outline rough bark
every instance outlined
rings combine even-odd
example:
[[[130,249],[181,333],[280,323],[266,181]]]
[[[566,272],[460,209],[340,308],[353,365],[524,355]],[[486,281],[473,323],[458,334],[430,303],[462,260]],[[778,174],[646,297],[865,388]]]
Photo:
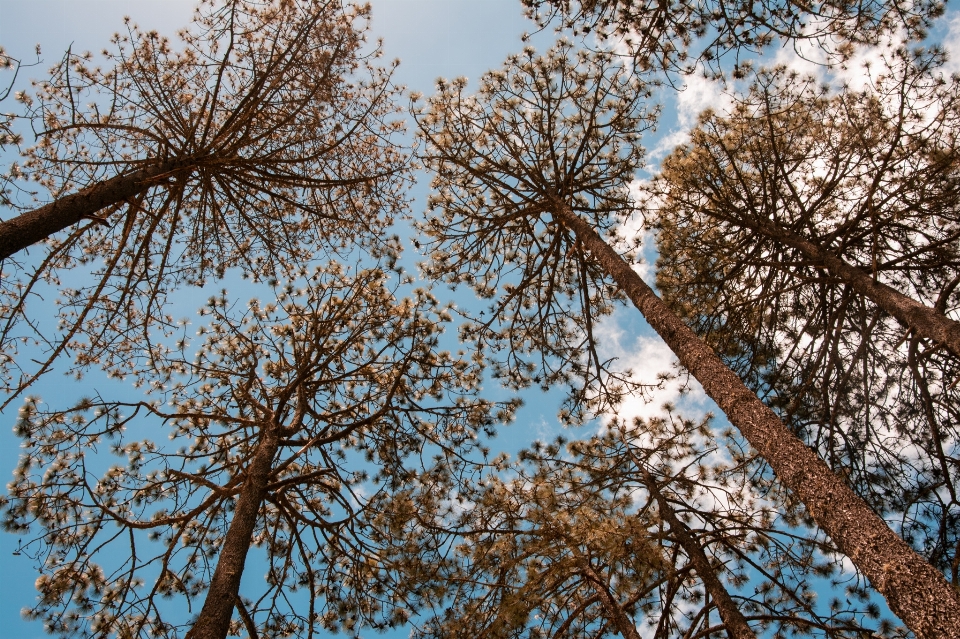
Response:
[[[0,222],[0,261],[18,252],[94,215],[101,210],[135,196],[157,183],[159,179],[192,163],[180,160],[159,163],[129,174],[117,176],[94,184],[77,192],[59,198],[43,206],[21,214],[9,220]]]
[[[279,433],[276,427],[266,427],[246,473],[246,477],[237,501],[233,516],[220,552],[217,565],[210,583],[203,606],[198,617],[184,639],[225,639],[237,599],[246,558],[273,468],[273,461],[279,446]]]
[[[832,252],[807,239],[771,222],[760,220],[738,220],[738,223],[775,241],[800,251],[806,258],[823,267],[833,275],[848,284],[854,291],[871,300],[884,311],[915,331],[918,335],[935,341],[943,345],[956,355],[960,357],[960,323],[950,319],[934,308],[926,306],[891,287],[875,280],[872,276],[863,270],[850,264]]]
[[[884,596],[890,608],[919,639],[960,639],[960,597],[943,576],[908,545],[808,447],[791,432],[770,408],[763,404],[698,336],[683,323],[613,248],[609,246],[590,224],[583,220],[563,201],[551,202],[556,219],[575,234],[592,256],[613,279],[679,359],[680,363],[694,376],[731,422],[769,464],[781,483],[798,496],[814,520],[870,581],[874,588]]]
[[[674,511],[660,490],[653,476],[643,468],[638,468],[645,486],[657,502],[661,518],[668,524],[672,533],[689,558],[709,594],[717,606],[721,618],[731,639],[757,639],[755,634],[725,587],[716,575],[701,545],[693,538],[685,524],[679,520]]]
[[[594,586],[594,590],[613,624],[624,639],[641,639],[635,624],[624,611],[623,608],[610,591],[603,579],[595,572],[587,559],[583,557],[578,557],[584,577]]]

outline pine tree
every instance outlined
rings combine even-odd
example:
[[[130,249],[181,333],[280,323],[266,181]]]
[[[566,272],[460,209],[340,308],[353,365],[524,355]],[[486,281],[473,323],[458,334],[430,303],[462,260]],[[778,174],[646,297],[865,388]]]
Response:
[[[210,322],[201,328],[202,344],[165,360],[159,379],[150,370],[143,380],[146,398],[133,404],[94,396],[66,409],[50,407],[33,397],[23,406],[16,429],[23,441],[23,454],[2,507],[4,528],[33,538],[21,550],[40,564],[39,601],[29,614],[61,637],[178,636],[187,625],[190,639],[248,632],[249,636],[313,636],[321,628],[357,633],[362,625],[381,628],[404,623],[419,601],[386,560],[381,535],[372,524],[379,500],[401,490],[434,457],[469,455],[481,435],[509,418],[512,404],[498,406],[476,397],[482,366],[438,348],[438,336],[450,316],[426,290],[404,299],[398,296],[399,277],[378,269],[352,271],[333,262],[294,289],[279,290],[277,303],[252,302],[241,310],[224,295],[213,296],[203,312]],[[243,569],[251,554],[266,566],[260,587]],[[169,443],[155,440],[156,433],[169,434]],[[184,604],[199,615],[188,621]]]
[[[505,69],[484,75],[477,96],[463,96],[464,82],[438,83],[438,91],[418,113],[426,165],[435,172],[431,217],[421,227],[431,238],[428,273],[454,283],[470,283],[481,296],[494,297],[490,320],[465,327],[463,333],[507,351],[505,371],[521,383],[538,367],[522,357],[531,352],[559,358],[567,376],[582,375],[584,359],[573,345],[583,342],[594,353],[594,299],[605,304],[627,297],[776,474],[778,480],[801,500],[814,520],[887,599],[892,610],[920,637],[952,637],[960,634],[960,598],[939,572],[913,550],[752,392],[663,302],[603,236],[630,207],[628,187],[642,158],[638,132],[652,124],[652,117],[638,108],[650,90],[603,54],[574,53],[570,45],[560,44],[541,58],[531,49],[508,60]]]
[[[388,71],[375,66],[378,50],[366,51],[362,25],[369,8],[345,7],[337,0],[256,1],[232,0],[224,4],[203,2],[190,28],[181,31],[179,46],[156,33],[128,25],[128,33],[114,37],[104,70],[93,65],[93,55],[68,52],[49,78],[36,84],[35,95],[18,94],[36,129],[37,143],[26,151],[18,169],[50,193],[48,202],[1,222],[0,366],[5,388],[15,396],[46,371],[59,356],[72,353],[78,371],[95,364],[121,374],[132,343],[151,341],[150,328],[165,332],[174,328],[165,306],[176,288],[203,284],[235,268],[258,282],[297,277],[317,254],[374,238],[404,206],[408,169],[404,155],[391,140],[400,127]],[[51,293],[47,286],[59,287],[57,328],[49,328],[33,307]],[[67,270],[90,273],[76,285],[60,284]],[[26,357],[23,342],[43,348],[43,355]],[[26,255],[24,248],[42,243]]]
[[[871,629],[869,619],[877,611],[869,605],[860,610],[818,603],[809,583],[834,573],[830,547],[823,539],[799,537],[797,522],[777,514],[768,503],[774,492],[758,499],[749,486],[756,467],[749,458],[728,459],[712,440],[717,436],[706,419],[698,423],[669,414],[661,418],[611,423],[605,434],[566,444],[563,439],[522,451],[516,464],[500,460],[468,479],[434,469],[418,483],[416,539],[422,549],[424,530],[447,541],[417,555],[432,560],[427,582],[446,585],[445,594],[434,603],[441,612],[421,623],[415,634],[423,639],[551,637],[645,636],[657,638],[700,636],[755,637],[775,633],[825,637],[896,636],[882,625]],[[450,495],[449,504],[440,504],[430,496]],[[855,586],[847,597],[863,595]]]
[[[667,301],[836,470],[843,469],[852,485],[878,510],[904,520],[903,534],[958,582],[954,564],[958,515],[956,453],[956,377],[960,364],[954,338],[960,324],[946,315],[957,311],[958,259],[957,152],[959,85],[940,76],[938,55],[899,53],[871,70],[873,80],[864,90],[845,89],[836,95],[784,71],[765,73],[729,117],[707,116],[686,144],[667,160],[655,185],[650,220],[659,230],[658,286]]]
[[[444,612],[425,621],[417,636],[427,639],[463,639],[480,636],[500,639],[526,637],[608,637],[618,634],[626,639],[639,639],[634,613],[670,574],[668,565],[656,544],[647,540],[644,520],[627,515],[630,497],[571,487],[563,470],[554,473],[528,465],[499,469],[478,483],[457,483],[448,487],[463,506],[449,514],[445,520],[429,522],[435,530],[456,531],[458,539],[450,553],[457,559],[433,577],[448,584],[448,599],[440,602]]]

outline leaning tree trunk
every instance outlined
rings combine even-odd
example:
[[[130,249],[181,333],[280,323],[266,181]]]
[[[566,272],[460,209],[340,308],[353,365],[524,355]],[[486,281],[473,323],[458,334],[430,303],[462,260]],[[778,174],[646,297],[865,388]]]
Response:
[[[279,446],[279,435],[277,427],[267,426],[246,472],[246,477],[235,507],[234,514],[223,542],[215,571],[211,580],[203,606],[193,626],[184,639],[226,639],[237,597],[246,559],[273,467],[273,461]]]
[[[679,520],[666,498],[662,493],[653,476],[644,468],[637,466],[644,484],[657,502],[661,518],[668,524],[672,533],[690,559],[705,588],[716,604],[721,618],[731,639],[757,639],[756,635],[750,627],[742,613],[723,584],[718,578],[701,545],[693,538],[685,524]]]
[[[808,447],[792,433],[774,413],[720,359],[711,348],[680,320],[617,252],[609,246],[591,225],[582,219],[562,200],[551,201],[556,219],[572,231],[597,262],[615,281],[688,370],[747,440],[769,464],[782,484],[796,494],[805,505],[810,515],[886,599],[890,608],[919,639],[960,639],[960,597],[943,576],[908,545]]]
[[[624,639],[641,639],[635,624],[627,614],[604,580],[596,572],[592,567],[587,558],[578,555],[577,560],[583,575],[591,584],[595,593],[600,600],[603,608],[606,612],[609,620],[618,631]]]
[[[18,252],[94,215],[102,209],[122,202],[139,194],[174,172],[190,166],[194,161],[177,160],[158,163],[126,175],[120,175],[94,184],[77,192],[59,198],[43,206],[21,214],[9,220],[0,222],[0,261]]]
[[[867,273],[817,244],[772,222],[760,220],[737,220],[738,224],[755,231],[770,239],[800,251],[806,258],[828,270],[831,274],[849,285],[853,290],[874,302],[881,309],[915,331],[919,335],[935,341],[945,346],[955,355],[960,356],[960,323],[950,319],[936,309],[923,304],[887,285],[877,281]]]

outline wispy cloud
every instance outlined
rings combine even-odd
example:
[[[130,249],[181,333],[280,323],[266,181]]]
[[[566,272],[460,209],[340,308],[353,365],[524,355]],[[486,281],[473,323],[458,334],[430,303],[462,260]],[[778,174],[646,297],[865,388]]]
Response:
[[[605,357],[616,357],[618,370],[631,370],[633,381],[652,386],[660,384],[660,388],[647,393],[628,396],[619,407],[616,416],[625,421],[631,421],[635,418],[647,419],[663,415],[663,406],[668,403],[677,407],[686,417],[697,418],[712,410],[713,402],[707,398],[699,383],[685,374],[680,376],[676,357],[663,340],[647,327],[637,332],[629,331],[624,328],[624,313],[638,313],[634,308],[625,308],[597,326],[597,334],[601,347],[601,355]],[[662,379],[665,374],[669,379]],[[609,415],[608,420],[615,416]]]
[[[667,132],[661,135],[649,154],[651,161],[658,162],[675,148],[688,140],[690,131],[695,126],[700,115],[708,108],[722,114],[728,113],[734,103],[732,98],[721,82],[700,76],[692,76],[687,78],[683,87],[678,91],[665,88],[661,96],[666,97],[664,110],[668,117],[672,109],[676,121]]]
[[[946,34],[942,45],[947,54],[948,58],[947,62],[944,66],[944,72],[948,74],[960,74],[960,10],[947,11],[944,19],[946,26]]]

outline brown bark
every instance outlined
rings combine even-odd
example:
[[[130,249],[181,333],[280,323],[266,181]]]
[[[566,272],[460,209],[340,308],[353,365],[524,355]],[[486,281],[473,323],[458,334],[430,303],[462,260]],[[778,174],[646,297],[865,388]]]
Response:
[[[579,561],[583,575],[594,587],[594,591],[600,599],[603,607],[613,624],[625,639],[641,639],[635,624],[624,611],[623,608],[610,591],[607,584],[593,569],[586,558],[578,556]]]
[[[138,194],[157,183],[158,179],[170,173],[191,165],[192,161],[177,160],[159,163],[126,175],[120,175],[94,184],[77,192],[59,198],[43,206],[21,214],[9,220],[0,222],[0,261],[71,226],[109,206],[117,204]]]
[[[880,308],[922,336],[942,344],[956,355],[960,357],[960,323],[950,319],[936,309],[922,304],[887,285],[877,281],[865,271],[850,264],[832,252],[774,223],[762,220],[740,220],[736,222],[775,241],[800,251],[807,259],[825,268],[833,275],[848,284],[854,291],[871,300]]]
[[[656,499],[661,517],[669,526],[672,533],[689,558],[706,589],[716,605],[729,635],[730,639],[757,639],[755,635],[738,607],[714,571],[702,547],[689,532],[685,524],[678,519],[674,511],[660,490],[653,476],[642,467],[638,467],[643,482],[652,496]]]
[[[277,427],[266,427],[248,468],[245,480],[237,501],[233,516],[223,543],[215,570],[201,611],[190,631],[186,634],[185,639],[225,639],[239,594],[239,588],[247,555],[273,468],[274,457],[279,447],[280,437]]]
[[[664,339],[684,367],[695,377],[732,423],[769,464],[782,484],[795,493],[805,505],[810,515],[886,599],[891,610],[921,639],[960,639],[960,597],[943,576],[909,546],[809,448],[790,431],[770,408],[763,404],[702,340],[679,319],[616,251],[606,243],[591,225],[583,220],[564,202],[555,199],[552,203],[556,219],[573,232],[606,272],[613,278],[655,331]]]

